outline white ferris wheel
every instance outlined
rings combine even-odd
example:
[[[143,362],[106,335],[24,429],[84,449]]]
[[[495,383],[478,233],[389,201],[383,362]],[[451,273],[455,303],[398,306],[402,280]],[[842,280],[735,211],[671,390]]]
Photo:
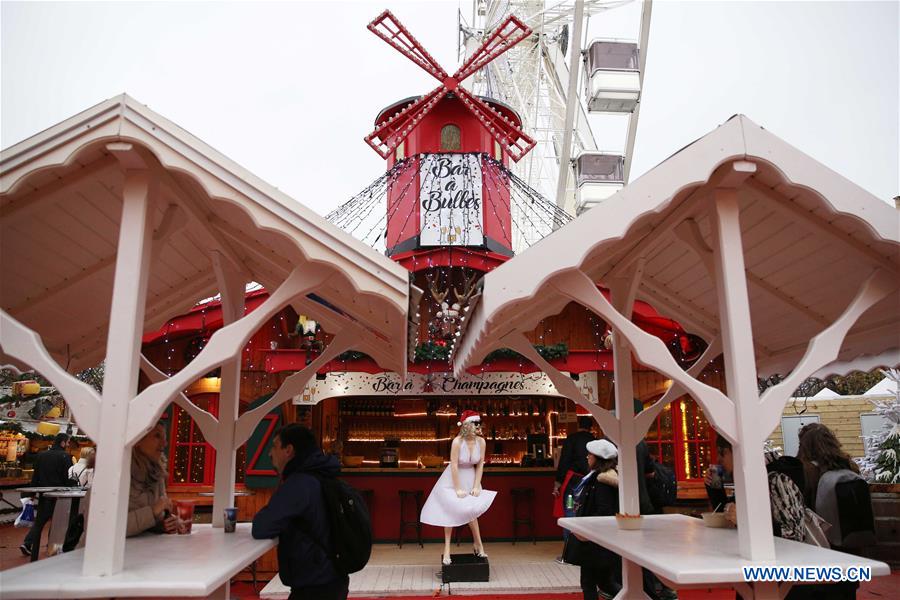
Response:
[[[540,0],[473,0],[469,14],[460,13],[460,53],[468,55],[508,15],[515,15],[533,30],[534,34],[508,51],[467,82],[474,93],[495,98],[514,108],[522,119],[523,129],[537,141],[534,150],[514,167],[516,174],[525,182],[570,214],[579,214],[606,199],[628,182],[640,108],[640,98],[647,52],[652,0],[641,0],[639,21],[633,30],[616,37],[589,38],[591,19],[604,19],[609,12],[635,6],[636,0],[566,0],[559,2]],[[592,126],[599,119],[620,121],[611,136],[606,129],[598,139]]]

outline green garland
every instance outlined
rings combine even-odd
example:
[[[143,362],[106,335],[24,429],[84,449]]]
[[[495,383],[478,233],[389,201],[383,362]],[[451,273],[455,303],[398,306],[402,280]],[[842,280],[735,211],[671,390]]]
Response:
[[[446,361],[449,357],[450,348],[446,345],[442,345],[429,341],[417,345],[415,349],[415,362],[436,361]],[[546,360],[562,359],[568,356],[569,352],[568,345],[564,342],[552,345],[534,345],[535,350]],[[519,359],[523,358],[520,354],[508,348],[502,348],[492,352],[485,358],[484,363],[488,363],[498,359],[508,358],[513,359]]]
[[[567,357],[569,353],[568,347],[566,343],[562,342],[557,344],[547,346],[538,344],[533,346],[540,356],[546,360],[553,360]],[[500,348],[488,354],[484,361],[485,364],[500,359],[519,359],[524,358],[517,352],[508,348]]]
[[[449,357],[449,346],[442,345],[429,341],[416,345],[414,356],[414,362],[437,361],[446,361]]]

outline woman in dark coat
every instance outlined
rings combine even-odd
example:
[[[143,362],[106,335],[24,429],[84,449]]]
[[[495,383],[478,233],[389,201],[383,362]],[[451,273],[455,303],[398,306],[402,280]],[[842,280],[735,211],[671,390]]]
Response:
[[[576,516],[614,516],[619,509],[617,464],[618,454],[616,446],[607,440],[593,440],[587,444],[589,473],[581,481],[576,488]],[[621,588],[621,557],[609,550],[587,540],[579,539],[576,545],[575,552],[567,553],[567,561],[581,566],[581,585],[585,600],[598,600],[601,594],[605,597],[613,597]]]

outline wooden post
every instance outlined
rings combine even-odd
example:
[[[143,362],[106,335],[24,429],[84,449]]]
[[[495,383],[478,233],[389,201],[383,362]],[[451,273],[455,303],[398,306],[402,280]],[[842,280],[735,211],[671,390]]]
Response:
[[[631,514],[640,514],[640,504],[638,478],[644,474],[638,473],[634,408],[633,370],[631,348],[623,336],[617,332],[613,334],[614,383],[616,414],[620,428],[620,442],[618,447],[619,477],[619,496],[620,512]],[[622,565],[623,588],[617,597],[624,598],[644,598],[642,569],[638,564],[623,558]],[[610,286],[612,304],[625,318],[630,319],[633,307],[634,295],[630,293],[632,280],[615,280]],[[640,279],[640,269],[633,276]]]
[[[757,386],[757,376],[739,216],[739,202],[736,189],[719,188],[714,191],[714,219],[712,229],[715,245],[713,249],[727,391],[735,406],[736,434],[733,439],[734,473],[738,521],[739,550],[742,556],[753,561],[774,560],[775,555],[769,499],[767,474],[765,469],[762,444],[768,432],[763,431],[763,418]]]
[[[91,492],[90,510],[86,530],[86,545],[82,574],[89,576],[108,576],[122,571],[130,485],[131,447],[126,440],[129,404],[137,392],[139,365],[151,247],[151,227],[150,208],[158,185],[146,170],[125,170],[123,190],[123,205],[118,244],[107,344],[104,382],[98,432],[95,438],[97,443],[96,472]]]
[[[212,519],[212,527],[224,527],[224,509],[234,506],[235,466],[236,465],[235,428],[239,410],[240,384],[242,352],[238,352],[237,357],[221,365],[221,381],[217,433],[215,442],[216,456],[213,510]],[[219,253],[213,252],[213,264],[219,284],[222,300],[223,319],[225,325],[232,323],[244,316],[245,283],[238,273],[234,272],[224,258]]]

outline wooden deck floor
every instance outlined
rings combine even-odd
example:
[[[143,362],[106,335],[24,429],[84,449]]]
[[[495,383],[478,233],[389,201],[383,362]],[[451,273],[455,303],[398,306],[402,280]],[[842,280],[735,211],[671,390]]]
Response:
[[[562,542],[542,542],[535,545],[521,542],[514,545],[507,543],[486,544],[486,550],[490,557],[491,572],[490,581],[483,583],[453,583],[452,594],[465,595],[495,593],[539,594],[580,592],[579,568],[556,563],[555,558],[562,549]],[[351,575],[350,592],[351,597],[382,596],[430,595],[442,586],[439,577],[441,544],[426,544],[424,549],[408,544],[401,549],[391,544],[375,545],[369,565],[359,573]],[[288,597],[289,591],[276,576],[259,594],[262,599],[282,599]],[[452,547],[453,553],[470,551],[468,546]]]

